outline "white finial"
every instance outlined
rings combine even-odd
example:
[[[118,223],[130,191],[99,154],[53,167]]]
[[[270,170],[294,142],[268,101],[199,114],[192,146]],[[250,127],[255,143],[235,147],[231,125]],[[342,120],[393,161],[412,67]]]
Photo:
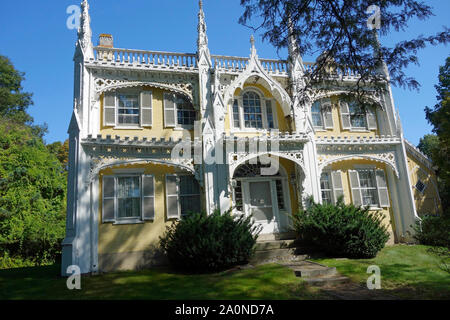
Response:
[[[81,4],[82,10],[80,20],[80,25],[78,31],[78,40],[77,45],[81,45],[81,47],[85,55],[85,58],[93,58],[92,32],[90,25],[89,4],[87,0],[83,0]]]
[[[255,40],[253,35],[252,34],[250,38],[251,50],[251,54],[252,56],[256,55]]]
[[[201,0],[199,0],[199,7],[201,11],[203,8],[203,1]]]

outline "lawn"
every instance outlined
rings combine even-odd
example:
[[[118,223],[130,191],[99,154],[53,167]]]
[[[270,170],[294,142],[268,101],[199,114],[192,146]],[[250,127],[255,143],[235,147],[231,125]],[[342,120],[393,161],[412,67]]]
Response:
[[[59,265],[0,270],[0,299],[167,299],[330,299],[318,289],[306,286],[303,281],[295,276],[292,270],[277,264],[267,264],[243,270],[236,269],[218,273],[203,275],[182,274],[166,269],[157,269],[141,271],[116,272],[93,276],[82,277],[80,290],[68,290],[64,279],[59,276]],[[428,251],[429,247],[397,245],[385,248],[373,259],[354,260],[350,259],[326,259],[314,260],[320,263],[337,267],[339,272],[350,277],[353,281],[364,284],[370,275],[365,272],[370,265],[378,265],[381,270],[381,288],[386,293],[407,299],[450,299],[450,274],[439,268],[439,259]]]
[[[297,278],[291,270],[276,264],[267,264],[250,269],[229,271],[206,275],[193,275],[181,274],[162,269],[149,270],[133,272],[117,272],[94,276],[81,277],[81,290],[75,290],[71,291],[66,288],[65,280],[58,276],[59,266],[55,265],[51,266],[0,270],[0,299],[146,299],[253,299],[309,299],[320,298],[320,295],[316,289],[306,287],[301,279]]]
[[[336,267],[339,272],[349,277],[354,281],[362,284],[366,283],[367,279],[370,275],[366,273],[368,265],[376,265],[380,267],[381,275],[381,289],[386,293],[405,299],[450,299],[450,273],[446,272],[439,267],[441,260],[435,255],[430,253],[430,247],[419,245],[396,245],[384,248],[374,259],[363,259],[359,260],[349,259],[319,259],[315,261],[331,267]]]

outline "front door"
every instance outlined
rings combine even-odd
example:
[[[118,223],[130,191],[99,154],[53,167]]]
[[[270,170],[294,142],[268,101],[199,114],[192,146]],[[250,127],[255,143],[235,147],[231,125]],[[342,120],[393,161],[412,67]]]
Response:
[[[244,184],[244,192],[246,212],[248,214],[252,214],[256,223],[262,226],[261,234],[268,234],[276,232],[277,218],[277,199],[273,192],[275,188],[274,181],[268,180],[262,180],[258,181],[249,181]]]

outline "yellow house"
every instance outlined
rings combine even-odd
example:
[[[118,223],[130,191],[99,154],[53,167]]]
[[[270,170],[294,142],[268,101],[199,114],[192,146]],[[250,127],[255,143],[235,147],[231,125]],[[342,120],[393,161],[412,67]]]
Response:
[[[188,54],[115,48],[112,35],[101,34],[98,47],[92,45],[88,2],[84,0],[75,58],[75,98],[73,115],[69,127],[70,144],[66,236],[63,245],[62,273],[66,274],[67,265],[79,265],[82,273],[145,267],[165,263],[158,249],[158,242],[168,225],[190,212],[219,210],[223,212],[231,208],[237,214],[253,215],[254,220],[263,227],[260,238],[266,240],[292,237],[291,214],[306,206],[310,197],[319,202],[336,202],[341,195],[345,202],[368,207],[383,214],[390,233],[390,243],[410,240],[419,214],[436,213],[441,209],[432,162],[405,140],[389,86],[383,95],[374,95],[370,107],[362,108],[346,91],[346,85],[357,77],[353,72],[333,71],[343,84],[302,101],[297,96],[301,79],[315,64],[302,62],[291,40],[288,60],[272,60],[259,58],[252,38],[249,58],[210,55],[203,11],[200,6],[196,54]]]

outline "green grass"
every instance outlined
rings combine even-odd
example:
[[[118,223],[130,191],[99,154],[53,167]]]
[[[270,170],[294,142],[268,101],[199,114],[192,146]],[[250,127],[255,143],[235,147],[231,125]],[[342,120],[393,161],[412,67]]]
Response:
[[[446,272],[440,268],[441,260],[435,255],[430,252],[430,247],[419,245],[410,246],[406,245],[397,245],[388,247],[380,251],[374,259],[319,259],[315,261],[331,267],[336,267],[339,272],[349,277],[354,281],[362,284],[366,284],[367,278],[371,275],[366,273],[368,265],[376,265],[380,267],[381,275],[381,287],[384,292],[404,299],[450,299],[450,273]]]
[[[268,264],[251,269],[227,271],[219,273],[204,275],[191,275],[175,273],[168,270],[158,269],[141,271],[117,272],[94,276],[81,277],[81,290],[67,290],[65,280],[59,277],[59,266],[55,265],[51,266],[0,270],[0,299],[143,299],[263,299],[308,299],[321,298],[318,290],[305,286],[301,279],[295,277],[293,271],[285,267],[275,264]]]
[[[60,278],[58,265],[0,270],[0,299],[169,299],[323,299],[330,298],[317,289],[306,286],[302,280],[296,277],[291,269],[275,264],[266,264],[251,269],[239,270],[232,270],[218,273],[202,275],[182,274],[166,269],[158,269],[139,271],[118,272],[82,277],[80,290],[67,290],[66,279]],[[383,292],[407,299],[450,299],[450,274],[439,268],[440,259],[428,251],[430,247],[398,245],[385,248],[373,259],[326,259],[314,260],[320,263],[337,267],[339,272],[350,277],[353,281],[365,284],[369,276],[366,272],[368,265],[378,265],[381,270],[381,284]]]

